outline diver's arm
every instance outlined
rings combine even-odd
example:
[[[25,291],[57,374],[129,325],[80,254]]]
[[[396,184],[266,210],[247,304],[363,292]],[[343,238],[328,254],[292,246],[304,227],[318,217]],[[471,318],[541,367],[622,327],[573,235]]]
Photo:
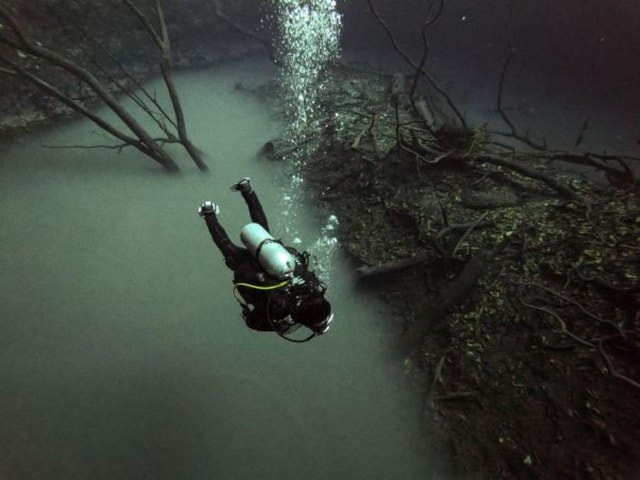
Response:
[[[248,207],[252,222],[257,223],[263,227],[269,233],[269,228],[267,219],[262,206],[255,192],[252,187],[249,177],[245,177],[231,186],[231,190],[240,192]]]
[[[252,221],[260,225],[268,232],[270,231],[266,215],[260,202],[255,191],[251,190],[247,192],[242,191],[242,195],[248,207],[250,215]]]
[[[245,250],[242,248],[234,244],[229,238],[225,230],[219,222],[217,216],[218,209],[216,205],[211,202],[206,202],[201,205],[198,211],[199,214],[205,221],[211,236],[214,242],[217,246],[226,260],[238,260]]]

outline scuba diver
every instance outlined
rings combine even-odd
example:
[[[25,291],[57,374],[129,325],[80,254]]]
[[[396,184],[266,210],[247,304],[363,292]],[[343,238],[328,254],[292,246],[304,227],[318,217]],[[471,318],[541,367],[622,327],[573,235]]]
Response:
[[[242,316],[249,328],[260,331],[274,331],[283,338],[295,342],[303,342],[327,332],[333,317],[330,304],[325,298],[326,286],[309,268],[309,253],[301,253],[293,248],[284,246],[270,234],[267,219],[260,202],[250,183],[250,179],[246,177],[231,186],[231,190],[240,192],[248,207],[252,222],[241,228],[240,237],[246,249],[233,243],[218,220],[219,207],[211,201],[204,202],[198,210],[199,215],[204,219],[213,240],[223,255],[226,264],[234,273],[234,295],[242,307]],[[310,336],[302,340],[296,340],[284,335],[297,329],[301,324],[312,331]]]

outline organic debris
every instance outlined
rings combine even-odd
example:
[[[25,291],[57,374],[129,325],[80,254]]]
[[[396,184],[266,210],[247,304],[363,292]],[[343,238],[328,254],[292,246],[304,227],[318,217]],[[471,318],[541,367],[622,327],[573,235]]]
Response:
[[[390,77],[341,67],[335,73],[325,107],[326,115],[311,125],[299,145],[309,159],[304,173],[320,212],[336,214],[340,218],[339,237],[343,248],[361,265],[360,277],[395,307],[398,315],[404,319],[402,339],[417,387],[424,391],[426,416],[440,434],[436,444],[462,474],[481,472],[481,478],[630,478],[640,470],[640,415],[637,408],[640,382],[640,191],[616,158],[606,163],[611,182],[607,185],[569,169],[552,168],[549,154],[496,145],[486,128],[465,131],[451,124],[429,125],[409,104],[390,94]]]

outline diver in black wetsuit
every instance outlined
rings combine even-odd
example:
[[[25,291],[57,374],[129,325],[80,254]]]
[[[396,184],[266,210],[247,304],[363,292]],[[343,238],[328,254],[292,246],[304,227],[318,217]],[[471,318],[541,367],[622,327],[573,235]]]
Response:
[[[242,315],[248,327],[260,331],[274,331],[283,335],[297,325],[305,325],[317,335],[326,333],[333,318],[330,304],[325,298],[326,286],[309,268],[309,256],[306,252],[301,253],[290,247],[285,247],[270,235],[267,219],[259,200],[250,183],[249,178],[244,178],[230,188],[234,191],[239,191],[247,204],[252,222],[242,229],[241,238],[248,248],[243,248],[233,243],[218,220],[219,207],[210,201],[203,203],[197,211],[204,218],[212,238],[224,257],[226,265],[234,272],[234,291],[239,293],[243,299],[237,297],[242,307]]]

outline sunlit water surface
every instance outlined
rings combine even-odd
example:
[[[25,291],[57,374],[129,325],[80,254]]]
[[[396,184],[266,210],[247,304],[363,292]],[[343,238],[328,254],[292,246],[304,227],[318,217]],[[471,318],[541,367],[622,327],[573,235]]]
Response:
[[[0,291],[0,478],[75,479],[398,479],[429,478],[430,461],[421,441],[425,431],[419,420],[420,402],[404,383],[398,362],[391,362],[390,321],[380,308],[354,292],[347,265],[335,264],[329,294],[337,316],[330,334],[303,345],[290,344],[273,335],[254,332],[244,326],[231,292],[231,277],[195,209],[206,198],[221,204],[221,218],[233,238],[249,217],[241,197],[227,187],[241,176],[249,175],[275,225],[284,183],[280,166],[254,159],[259,147],[283,128],[271,111],[250,95],[233,90],[237,81],[257,86],[271,73],[264,64],[246,61],[179,76],[178,81],[194,142],[209,155],[210,175],[201,175],[182,153],[176,150],[183,174],[167,176],[154,163],[132,150],[45,149],[43,145],[97,144],[107,141],[90,123],[82,121],[18,138],[0,150],[0,213],[2,221]],[[298,227],[311,243],[319,229],[308,206],[301,206],[305,223]]]

